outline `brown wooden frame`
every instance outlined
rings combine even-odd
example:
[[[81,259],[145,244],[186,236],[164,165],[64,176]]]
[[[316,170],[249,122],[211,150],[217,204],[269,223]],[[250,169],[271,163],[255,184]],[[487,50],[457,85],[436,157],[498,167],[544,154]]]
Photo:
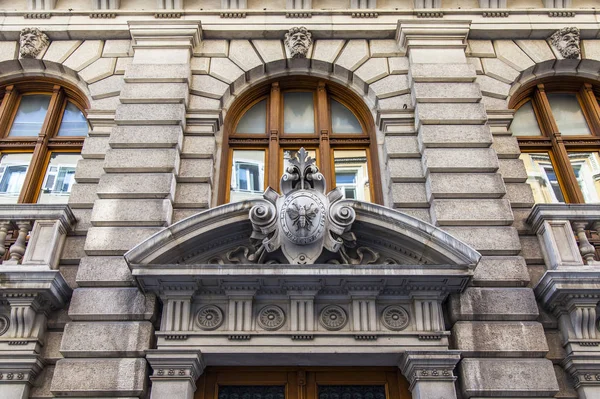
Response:
[[[36,203],[44,177],[52,152],[80,152],[85,138],[84,136],[56,137],[68,102],[72,102],[87,118],[86,109],[90,107],[86,98],[75,86],[47,78],[41,79],[29,79],[25,81],[14,80],[8,82],[0,88],[2,99],[0,106],[0,155],[8,153],[33,153],[32,158],[17,203]],[[8,137],[11,128],[23,95],[44,94],[51,96],[48,110],[39,135],[33,136]]]
[[[398,367],[291,367],[208,367],[200,377],[197,383],[197,388],[194,399],[218,399],[218,386],[223,385],[286,385],[286,399],[318,399],[318,385],[386,385],[386,399],[408,399],[412,397],[408,389],[408,382],[401,374]]]
[[[252,89],[233,104],[228,113],[224,123],[223,153],[220,179],[224,179],[220,185],[218,195],[219,203],[226,203],[229,199],[229,187],[231,176],[231,168],[233,149],[266,149],[267,159],[265,167],[265,185],[277,189],[283,168],[280,161],[280,153],[282,149],[297,149],[302,146],[308,149],[315,149],[317,153],[317,163],[328,183],[328,189],[335,188],[335,179],[333,167],[333,149],[360,149],[366,151],[372,202],[382,203],[382,193],[374,123],[371,113],[359,97],[342,86],[335,83],[308,77],[293,77],[288,79],[273,80]],[[300,134],[284,133],[283,108],[283,97],[284,92],[314,92],[315,134]],[[333,134],[332,130],[329,98],[333,98],[348,108],[357,118],[363,129],[363,134]],[[266,97],[267,117],[265,134],[245,134],[235,133],[237,125],[247,110]]]
[[[518,109],[527,102],[531,101],[542,136],[518,136],[517,139],[522,153],[544,152],[549,153],[560,186],[567,203],[584,203],[584,199],[578,184],[576,176],[568,157],[568,153],[579,152],[595,152],[600,151],[600,107],[596,97],[600,91],[600,87],[594,86],[590,81],[561,78],[560,81],[548,79],[531,84],[513,97],[509,105],[511,108]],[[546,93],[563,93],[576,94],[590,131],[592,135],[563,136],[560,132],[552,113]]]

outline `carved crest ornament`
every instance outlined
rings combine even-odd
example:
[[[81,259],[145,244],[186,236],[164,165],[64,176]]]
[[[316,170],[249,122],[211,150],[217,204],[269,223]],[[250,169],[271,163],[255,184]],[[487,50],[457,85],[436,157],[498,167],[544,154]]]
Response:
[[[281,179],[280,185],[283,195],[279,195],[275,190],[268,188],[263,195],[265,199],[250,209],[250,219],[253,229],[251,240],[257,250],[248,258],[257,263],[264,263],[264,259],[267,255],[280,249],[290,264],[313,264],[325,249],[333,253],[340,252],[343,263],[348,263],[348,259],[344,255],[344,247],[353,245],[357,238],[349,231],[355,218],[355,211],[351,206],[339,202],[344,198],[342,193],[338,188],[326,194],[326,185],[324,177],[304,148],[300,148],[296,157],[291,159]]]

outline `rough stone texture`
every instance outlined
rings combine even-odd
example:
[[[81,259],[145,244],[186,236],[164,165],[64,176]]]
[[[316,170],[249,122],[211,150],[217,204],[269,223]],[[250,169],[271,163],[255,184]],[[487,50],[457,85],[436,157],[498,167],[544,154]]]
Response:
[[[425,124],[483,124],[488,118],[483,105],[478,103],[468,103],[464,104],[460,103],[443,104],[427,103],[418,103],[416,109],[416,118],[418,118],[418,123]]]
[[[111,76],[107,78],[99,81],[88,86],[91,94],[94,99],[101,99],[109,97],[118,96],[123,88],[124,86],[124,81],[122,76]]]
[[[544,330],[541,324],[537,322],[457,322],[452,329],[452,338],[453,344],[460,352],[463,357],[544,357],[549,350],[544,335]]]
[[[194,74],[207,74],[209,73],[210,65],[211,58],[203,57],[192,57],[190,63],[190,67],[193,75]]]
[[[412,107],[412,100],[409,94],[404,95],[396,96],[384,99],[381,99],[377,101],[378,106],[381,111],[396,110],[406,109]]]
[[[191,93],[216,99],[220,99],[225,93],[229,91],[229,86],[225,83],[210,76],[206,75],[194,75],[192,78],[192,83],[190,87]]]
[[[189,95],[189,89],[187,84],[183,83],[129,83],[123,87],[120,98],[122,103],[186,103]]]
[[[109,137],[105,136],[91,136],[86,138],[81,152],[84,159],[103,159],[109,147]]]
[[[419,142],[421,146],[425,148],[446,147],[454,147],[458,148],[473,147],[483,147],[488,148],[492,141],[489,125],[421,125],[419,129]]]
[[[492,149],[482,148],[456,149],[452,148],[428,148],[423,151],[423,163],[425,168],[430,172],[495,172],[498,168],[498,160],[496,154]]]
[[[60,347],[60,351],[69,358],[76,357],[143,357],[145,350],[150,348],[154,329],[150,322],[73,322],[66,324],[64,338]]]
[[[423,182],[425,179],[421,161],[419,159],[403,158],[393,158],[388,161],[388,166],[391,178],[393,182]]]
[[[528,57],[526,53],[522,51],[516,43],[511,40],[495,40],[494,45],[496,52],[498,58],[518,71],[522,72],[527,69],[535,66],[534,61]]]
[[[477,75],[481,75],[484,74],[483,69],[482,63],[480,58],[472,57],[468,57],[467,60],[467,62],[474,66],[475,70]]]
[[[473,284],[479,286],[526,286],[529,281],[529,276],[526,264],[524,258],[516,256],[505,257],[487,256],[483,256],[476,269],[473,278]]]
[[[410,88],[407,77],[406,75],[389,75],[369,85],[368,91],[370,96],[383,99],[384,98],[405,94],[410,92]]]
[[[212,181],[213,163],[211,159],[181,159],[178,178],[182,182],[206,182],[210,183]]]
[[[537,397],[550,397],[559,391],[551,361],[544,359],[463,359],[459,366],[460,377],[463,395],[467,398],[486,396],[503,396],[510,395],[516,397],[524,396]]]
[[[244,71],[231,61],[227,58],[216,58],[211,62],[210,71],[210,75],[226,83],[240,85],[244,83],[245,79],[245,75]]]
[[[55,369],[50,392],[59,396],[87,396],[91,394],[106,396],[110,395],[121,396],[140,396],[146,391],[146,381],[147,365],[145,359],[136,359],[120,358],[118,359],[64,359],[59,362]]]
[[[114,128],[108,141],[111,148],[138,148],[142,149],[155,148],[172,148],[177,146],[182,138],[183,134],[182,127],[178,125],[158,125],[154,126],[118,126]]]
[[[103,51],[102,56],[105,57],[125,57],[133,55],[131,47],[131,40],[106,40]]]
[[[400,49],[398,44],[396,40],[370,40],[369,42],[371,57],[393,57],[403,55],[403,51]]]
[[[540,242],[536,235],[529,236],[521,236],[522,253],[521,254],[525,259],[528,264],[543,264],[544,260]]]
[[[77,183],[72,186],[72,189],[70,194],[68,204],[73,208],[91,208],[93,204],[97,197],[96,192],[97,184],[87,184]]]
[[[514,183],[521,183],[526,181],[528,177],[527,173],[522,160],[518,159],[499,159],[499,171],[502,175],[505,182]]]
[[[407,74],[409,70],[409,62],[407,57],[390,57],[388,60],[390,72],[390,74]]]
[[[103,166],[104,160],[100,159],[82,159],[78,161],[78,162],[75,174],[75,179],[77,183],[98,183],[100,177],[104,172]]]
[[[503,99],[507,98],[509,94],[510,87],[511,86],[507,84],[495,79],[488,76],[482,75],[484,76],[478,76],[476,80],[480,87],[482,94],[487,95],[494,98]]]
[[[495,53],[493,44],[492,44],[491,40],[468,40],[468,46],[466,51],[468,55],[475,57],[496,57]]]
[[[70,318],[74,321],[116,321],[139,320],[151,320],[154,316],[156,304],[156,297],[151,294],[144,295],[137,287],[127,288],[120,288],[112,287],[110,288],[79,288],[74,291],[68,313]]]
[[[82,41],[78,40],[61,40],[57,41],[52,41],[48,49],[44,55],[43,60],[58,63],[62,63],[81,45]]]
[[[499,80],[504,83],[511,84],[516,81],[520,74],[519,72],[501,60],[497,58],[487,58],[481,60],[486,75]]]
[[[88,231],[87,239],[84,248],[87,255],[92,255],[111,256],[122,255],[132,248],[160,230],[160,228],[146,227],[91,227]]]
[[[436,225],[442,226],[461,225],[477,225],[481,226],[496,225],[512,225],[513,217],[510,204],[507,200],[501,199],[480,199],[476,200],[458,199],[444,199],[442,200],[434,200],[432,203],[432,219]]]
[[[2,41],[0,44],[0,62],[12,60],[17,59],[18,55],[18,43],[13,41]]]
[[[251,44],[248,40],[231,40],[229,47],[229,58],[245,71],[251,71],[256,68],[262,69],[263,63]]]
[[[197,55],[207,57],[228,57],[229,42],[226,40],[202,40],[196,48],[194,48],[194,55]]]
[[[536,64],[540,64],[549,61],[553,61],[556,59],[548,43],[544,40],[516,40],[515,42]]]
[[[478,85],[471,83],[415,83],[413,87],[413,92],[417,102],[434,102],[438,103],[465,102],[478,102],[482,95]]]
[[[429,207],[429,203],[427,202],[425,188],[424,184],[420,183],[394,183],[392,186],[392,198],[394,207]]]
[[[183,140],[183,144],[182,153],[187,156],[202,157],[211,157],[215,153],[216,147],[215,138],[211,136],[186,136]]]
[[[312,66],[313,68],[331,72],[332,68],[331,66],[345,44],[345,40],[316,40],[313,45]]]
[[[155,82],[159,83],[178,82],[189,82],[191,74],[189,65],[185,64],[160,64],[156,65],[148,64],[132,64],[127,67],[125,74],[125,80],[128,82]]]
[[[82,70],[79,74],[80,77],[88,83],[92,83],[107,77],[113,74],[116,63],[116,58],[100,58]]]
[[[131,272],[123,257],[117,256],[108,256],[106,257],[94,256],[92,257],[85,257],[81,259],[76,277],[77,284],[81,287],[94,287],[98,286],[102,287],[113,286],[130,286],[134,284]]]
[[[410,77],[416,82],[473,82],[476,77],[475,67],[470,64],[412,64],[410,67]]]
[[[115,120],[116,124],[140,124],[144,125],[165,124],[179,124],[184,120],[185,112],[185,106],[182,104],[122,104],[116,109]]]
[[[74,234],[81,235],[86,235],[87,231],[91,225],[90,220],[92,209],[72,209],[73,213],[76,217],[77,221],[74,227]]]
[[[132,64],[133,58],[131,57],[118,57],[117,60],[115,68],[115,74],[124,75],[127,68]]]
[[[259,55],[265,63],[266,65],[267,72],[277,71],[286,68],[286,55],[281,41],[273,40],[253,40],[252,43]]]
[[[121,173],[117,174],[105,174],[101,176],[98,186],[98,198],[169,198],[174,191],[175,180],[173,173],[145,173],[141,180],[139,174],[133,173]]]
[[[505,194],[506,189],[500,174],[493,173],[489,174],[461,173],[432,173],[428,175],[427,186],[428,197],[433,198],[500,198]]]
[[[534,205],[534,201],[533,194],[531,188],[528,184],[524,183],[506,183],[506,196],[510,201],[512,207],[530,208]]]
[[[188,106],[188,110],[193,111],[202,111],[204,110],[219,111],[221,107],[220,105],[220,101],[215,99],[200,96],[192,95],[191,94],[190,99]]]
[[[99,40],[87,40],[82,44],[64,61],[63,65],[78,72],[80,71],[101,57],[103,46],[103,41]]]
[[[417,138],[414,136],[397,136],[387,135],[385,140],[387,151],[388,156],[393,157],[409,157],[413,158],[417,157],[420,158],[420,153],[418,147]]]
[[[171,224],[172,206],[171,201],[167,199],[158,199],[154,200],[146,199],[98,199],[94,205],[91,220],[92,226],[167,226]]]
[[[494,136],[493,141],[492,148],[496,151],[498,158],[518,158],[521,152],[518,143],[517,138],[512,136]]]
[[[174,207],[179,207],[183,208],[187,207],[202,208],[208,207],[210,203],[210,185],[207,183],[182,183],[177,185],[177,188],[174,203]]]
[[[347,76],[345,71],[354,71],[368,59],[369,55],[369,50],[367,40],[349,40],[337,59],[335,63],[334,70],[338,74],[342,76]]]
[[[53,365],[44,367],[40,374],[39,374],[30,390],[29,397],[31,399],[39,399],[52,398],[53,396],[50,390],[51,383],[53,378],[54,370],[55,367]]]
[[[366,88],[365,84],[369,84],[374,82],[384,77],[389,74],[388,67],[387,59],[383,58],[371,58],[363,64],[355,71],[354,76],[354,81],[358,86],[362,86]]]
[[[44,337],[45,341],[44,345],[42,349],[42,356],[47,363],[53,364],[64,357],[59,350],[63,336],[63,332],[46,332]]]
[[[107,152],[105,160],[104,168],[106,172],[135,172],[139,173],[146,172],[171,172],[175,171],[178,165],[178,155],[176,151],[172,149],[167,149],[157,148],[155,149],[147,149],[143,150],[137,149],[111,149]]]
[[[520,243],[517,230],[512,227],[480,227],[445,227],[444,230],[475,249],[483,255],[518,255],[521,249]]]
[[[469,287],[463,293],[450,296],[449,308],[450,316],[453,322],[460,321],[535,321],[539,314],[536,300],[532,289],[528,288],[489,288]]]

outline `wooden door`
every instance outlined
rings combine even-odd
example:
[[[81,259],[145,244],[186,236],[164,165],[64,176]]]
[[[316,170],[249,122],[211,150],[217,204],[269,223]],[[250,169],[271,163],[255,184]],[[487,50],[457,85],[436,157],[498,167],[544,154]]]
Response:
[[[367,367],[266,367],[208,367],[199,379],[195,399],[411,399],[408,389],[408,384],[397,368]]]

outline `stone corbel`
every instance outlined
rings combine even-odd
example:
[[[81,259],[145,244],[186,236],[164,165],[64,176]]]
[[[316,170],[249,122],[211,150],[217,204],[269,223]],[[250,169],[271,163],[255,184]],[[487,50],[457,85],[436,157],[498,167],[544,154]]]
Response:
[[[399,367],[402,373],[409,382],[409,389],[412,393],[413,399],[432,399],[436,398],[453,399],[457,398],[454,383],[457,377],[454,375],[453,371],[460,359],[460,352],[449,350],[447,351],[408,351],[404,353],[399,363]]]
[[[150,378],[152,383],[151,399],[168,399],[173,398],[192,399],[196,386],[195,382],[203,372],[205,367],[205,363],[199,350],[187,349],[157,349],[157,350],[146,350],[146,358],[153,370],[153,374]]]

